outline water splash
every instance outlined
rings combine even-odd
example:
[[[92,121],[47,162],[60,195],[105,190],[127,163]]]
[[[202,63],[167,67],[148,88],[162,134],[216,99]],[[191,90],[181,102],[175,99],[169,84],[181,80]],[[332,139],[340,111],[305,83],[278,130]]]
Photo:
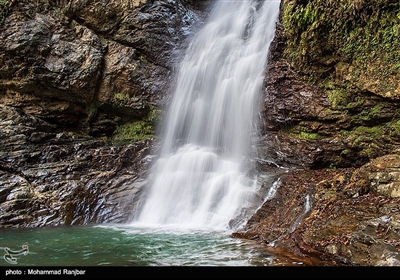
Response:
[[[304,213],[306,213],[310,211],[311,209],[310,195],[308,193],[305,198],[305,208]]]
[[[281,180],[279,177],[272,185],[268,191],[268,192],[265,198],[264,202],[274,197],[278,188],[279,188],[281,184]]]
[[[158,158],[151,171],[148,184],[134,220],[135,224],[160,225],[194,228],[228,228],[230,221],[240,214],[242,209],[254,203],[258,187],[255,176],[250,176],[247,171],[253,167],[249,164],[257,128],[257,106],[263,87],[264,72],[270,43],[275,33],[275,24],[278,16],[280,1],[216,1],[207,23],[194,37],[180,66],[173,97],[167,113],[164,128],[161,134],[162,144]]]

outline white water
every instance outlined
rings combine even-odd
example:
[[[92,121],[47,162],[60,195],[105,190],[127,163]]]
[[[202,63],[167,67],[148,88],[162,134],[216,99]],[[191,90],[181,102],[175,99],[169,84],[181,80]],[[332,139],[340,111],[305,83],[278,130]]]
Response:
[[[250,176],[248,171],[257,129],[257,105],[261,96],[269,46],[274,36],[280,1],[231,1],[216,1],[211,14],[206,24],[194,37],[180,66],[173,95],[161,136],[162,144],[159,156],[152,169],[145,195],[133,223],[149,226],[167,226],[194,229],[198,228],[229,229],[229,222],[239,216],[243,208],[251,207],[255,200],[258,189],[255,176]]]

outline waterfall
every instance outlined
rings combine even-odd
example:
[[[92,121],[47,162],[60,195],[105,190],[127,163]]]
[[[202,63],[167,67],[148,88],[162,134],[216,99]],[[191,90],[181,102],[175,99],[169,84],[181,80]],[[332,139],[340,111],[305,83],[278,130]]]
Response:
[[[257,110],[262,91],[269,45],[274,36],[280,1],[248,1],[223,0],[215,2],[211,13],[204,27],[196,33],[190,44],[180,65],[171,102],[167,111],[160,136],[161,144],[159,154],[151,169],[146,188],[133,222],[148,225],[165,225],[177,227],[225,229],[229,228],[229,222],[239,216],[244,208],[252,206],[257,196],[256,176],[250,174],[252,151],[257,133]]]

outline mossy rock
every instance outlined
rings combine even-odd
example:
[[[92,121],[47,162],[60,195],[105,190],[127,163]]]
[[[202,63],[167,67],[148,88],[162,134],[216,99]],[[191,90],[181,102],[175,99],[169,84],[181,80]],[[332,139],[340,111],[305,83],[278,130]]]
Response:
[[[331,79],[337,84],[350,84],[363,91],[367,91],[394,100],[400,100],[400,2],[396,0],[357,0],[333,1],[319,0],[303,1],[295,0],[293,1],[285,1],[282,17],[282,22],[287,45],[285,56],[294,68],[312,80]]]
[[[111,140],[118,142],[133,142],[141,140],[150,139],[155,137],[155,128],[161,117],[161,110],[154,107],[151,107],[148,114],[142,119],[135,119],[131,121],[125,123],[119,126],[114,133]]]

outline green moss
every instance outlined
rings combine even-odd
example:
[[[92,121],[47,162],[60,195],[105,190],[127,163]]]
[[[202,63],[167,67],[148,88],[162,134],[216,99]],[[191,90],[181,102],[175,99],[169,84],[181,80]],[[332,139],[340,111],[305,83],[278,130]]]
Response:
[[[383,136],[387,134],[387,129],[386,125],[380,125],[378,126],[371,126],[373,127],[361,126],[356,127],[352,130],[348,131],[341,131],[341,135],[346,136],[345,141],[352,147],[356,147],[360,148],[364,150],[368,147],[370,147],[372,143],[379,142]]]
[[[400,21],[399,16],[400,4],[399,0],[351,0],[333,1],[319,0],[305,1],[293,0],[284,2],[284,7],[282,15],[282,23],[287,45],[285,56],[291,65],[306,76],[318,80],[336,63],[339,69],[341,64],[345,62],[347,66],[343,69],[342,83],[351,83],[362,89],[368,89],[381,95],[388,93],[394,94],[398,87],[398,76],[400,72]],[[325,71],[320,71],[322,67]]]
[[[342,156],[344,156],[350,153],[351,152],[347,149],[343,150],[340,154]]]
[[[355,132],[359,134],[364,135],[367,137],[370,136],[374,137],[378,137],[382,135],[383,134],[384,126],[376,126],[370,127],[360,126],[355,129]]]
[[[113,98],[116,100],[123,101],[127,101],[134,100],[135,98],[130,96],[129,94],[125,94],[121,93],[117,92],[119,93],[115,93]]]
[[[400,120],[396,120],[392,121],[388,126],[390,131],[390,136],[396,138],[400,138]]]
[[[290,132],[289,130],[289,135],[296,138],[306,140],[316,140],[321,138],[321,136],[320,135],[316,133],[312,133],[304,131],[299,131],[301,132],[296,133],[296,131],[292,130]]]
[[[159,109],[153,106],[150,106],[150,110],[146,118],[146,121],[149,122],[154,125],[155,124],[159,122],[161,118],[162,110]]]
[[[327,89],[326,92],[330,102],[333,109],[339,109],[344,111],[352,110],[358,108],[362,108],[364,105],[366,97],[362,95],[357,95],[354,91],[349,88],[335,87],[337,88],[331,89]]]
[[[383,105],[384,104],[379,103],[373,107],[370,111],[369,115],[372,117],[376,116],[380,116],[379,115],[382,109]]]
[[[367,147],[369,148],[363,149],[363,150],[359,152],[359,156],[364,157],[371,158],[373,156],[373,152],[371,148]]]
[[[360,115],[359,118],[359,120],[365,123],[366,122],[372,121],[371,120],[371,119],[369,115]]]
[[[346,130],[340,130],[339,134],[340,132],[340,136],[341,134],[343,137],[347,137],[352,133],[350,131]]]
[[[327,90],[327,94],[331,104],[334,109],[342,107],[346,105],[346,100],[347,100],[346,96],[346,92],[342,89],[336,89],[332,90]]]
[[[307,140],[316,140],[320,138],[320,135],[316,134],[318,133],[313,133],[301,132],[298,136],[299,138]]]
[[[374,112],[380,109],[381,105],[377,105],[372,108],[368,116],[366,115],[358,114],[353,116],[353,122],[358,124],[353,129],[347,130],[342,130],[339,132],[342,137],[343,141],[347,148],[341,152],[340,156],[344,157],[347,155],[358,157],[365,159],[371,159],[391,151],[398,146],[397,144],[400,140],[400,120],[397,118],[387,122],[376,122],[380,119],[374,120],[370,119],[371,114],[378,114]],[[378,123],[380,125],[370,125]],[[361,126],[360,123],[366,124]]]
[[[155,135],[155,125],[160,119],[161,114],[161,110],[151,106],[149,112],[145,118],[138,120],[134,120],[130,122],[124,124],[118,127],[114,133],[112,140],[117,141],[126,141],[130,142],[153,138]]]
[[[322,136],[319,134],[317,132],[319,124],[318,122],[308,121],[302,121],[296,125],[289,128],[287,132],[290,136],[296,138],[304,140],[316,140],[321,138]]]
[[[136,141],[146,139],[153,137],[153,133],[152,126],[149,125],[146,121],[140,120],[139,121],[135,121],[127,123],[118,127],[113,138],[113,140],[129,140]]]
[[[381,125],[379,126],[368,127],[364,126],[360,126],[349,132],[348,136],[346,137],[345,141],[350,147],[354,147],[358,152],[358,156],[365,158],[374,158],[382,152],[382,147],[381,146],[384,140],[386,134],[387,126],[385,125]]]

